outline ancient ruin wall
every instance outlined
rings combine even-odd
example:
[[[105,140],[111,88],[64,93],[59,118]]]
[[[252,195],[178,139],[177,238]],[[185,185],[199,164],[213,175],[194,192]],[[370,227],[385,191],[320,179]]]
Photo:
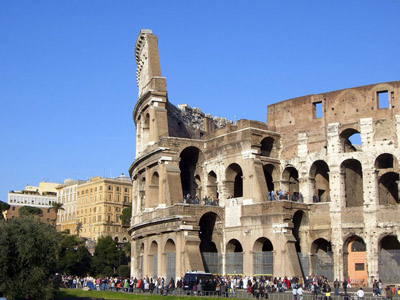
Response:
[[[400,114],[400,81],[389,82],[352,88],[314,95],[310,95],[291,99],[274,104],[268,106],[267,125],[275,128],[282,136],[282,147],[284,150],[281,154],[281,159],[289,159],[297,156],[297,141],[299,137],[299,133],[305,133],[308,140],[308,152],[316,152],[327,146],[326,137],[328,124],[333,123],[339,123],[339,131],[349,128],[353,128],[360,132],[360,119],[367,118],[372,118],[374,126],[375,135],[374,136],[375,140],[382,140],[386,139],[397,140],[395,133],[395,115]],[[383,100],[378,98],[388,96],[388,107],[382,108]],[[318,106],[322,106],[322,116],[318,115],[317,110]]]

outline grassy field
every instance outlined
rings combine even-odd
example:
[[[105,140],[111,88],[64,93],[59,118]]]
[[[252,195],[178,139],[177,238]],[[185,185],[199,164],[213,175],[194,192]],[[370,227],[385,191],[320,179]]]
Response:
[[[60,291],[56,294],[55,298],[68,298],[85,297],[100,298],[116,300],[133,300],[131,299],[140,300],[162,300],[160,299],[167,300],[185,300],[192,299],[184,296],[174,296],[170,295],[166,296],[158,295],[148,295],[150,294],[139,295],[127,293],[116,292],[94,291],[83,291],[79,289],[60,289]],[[217,299],[215,298],[201,297],[202,300],[211,299]]]

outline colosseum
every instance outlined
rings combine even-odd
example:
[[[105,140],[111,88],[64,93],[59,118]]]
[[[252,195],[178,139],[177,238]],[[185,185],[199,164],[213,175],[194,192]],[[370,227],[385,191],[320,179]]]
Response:
[[[329,280],[350,278],[353,283],[370,285],[375,278],[386,282],[400,282],[400,254],[399,181],[400,131],[400,81],[375,84],[290,99],[268,106],[266,123],[243,119],[235,122],[205,114],[199,109],[183,105],[175,106],[169,102],[166,86],[166,78],[161,75],[157,37],[149,30],[140,30],[135,46],[139,95],[133,111],[133,118],[136,130],[136,157],[129,169],[133,184],[133,203],[130,230],[132,250],[131,276],[147,276],[182,277],[187,270],[201,270],[222,274],[232,274],[288,276],[325,275]],[[359,136],[360,142],[355,144],[353,136]]]

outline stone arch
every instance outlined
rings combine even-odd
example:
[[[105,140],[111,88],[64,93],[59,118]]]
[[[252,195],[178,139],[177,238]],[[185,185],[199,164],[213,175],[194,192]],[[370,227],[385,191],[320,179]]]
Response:
[[[349,278],[355,285],[366,283],[368,278],[367,264],[366,255],[366,245],[364,241],[360,236],[356,235],[350,235],[345,241],[343,245],[343,264],[344,278]]]
[[[341,175],[343,180],[345,191],[345,201],[346,207],[354,207],[363,206],[363,181],[362,168],[361,164],[358,160],[354,159],[348,159],[343,161],[341,165]]]
[[[226,273],[229,274],[243,274],[243,249],[241,243],[236,239],[230,239],[226,245]]]
[[[313,195],[313,202],[330,202],[330,197],[329,174],[329,168],[326,162],[322,160],[316,160],[312,165],[310,169],[309,176],[312,187]]]
[[[304,234],[306,234],[307,230],[306,228],[308,225],[308,218],[304,211],[300,210],[297,210],[293,215],[292,219],[293,225],[292,233],[296,240],[295,245],[297,253],[301,253],[301,239]]]
[[[281,183],[284,194],[289,191],[289,198],[285,200],[290,200],[291,198],[292,197],[299,193],[299,178],[298,171],[295,167],[291,165],[287,165],[284,169],[282,173],[282,176]]]
[[[360,132],[357,130],[353,128],[346,128],[341,132],[339,136],[340,138],[341,148],[343,153],[352,152],[361,151],[360,143],[360,145],[355,144],[350,140],[352,140],[356,139],[361,141]]]
[[[180,175],[182,187],[182,192],[185,197],[188,193],[193,197],[197,192],[198,187],[196,182],[195,175],[197,174],[201,174],[201,164],[203,157],[201,150],[199,148],[192,146],[188,147],[184,148],[180,154],[180,161],[179,166],[181,174]]]
[[[386,283],[396,283],[400,282],[400,243],[396,235],[393,234],[389,234],[382,237],[379,241],[379,279]]]
[[[140,211],[143,211],[145,209],[146,195],[146,177],[143,175],[139,180],[139,201],[138,205],[140,209]]]
[[[151,276],[155,279],[158,275],[158,244],[154,239],[150,244],[148,259],[148,273],[153,275]]]
[[[142,242],[139,247],[139,249],[138,254],[139,252],[138,258],[139,256],[138,266],[139,274],[141,278],[144,278],[144,260],[145,252],[144,250],[145,246],[143,242]]]
[[[279,178],[278,170],[277,169],[274,165],[270,164],[267,164],[263,166],[264,175],[266,182],[269,193],[270,192],[275,190],[275,182],[276,178]]]
[[[217,176],[215,172],[214,171],[210,171],[208,174],[207,179],[207,196],[211,197],[215,197],[219,198],[218,188],[217,183]]]
[[[274,250],[273,245],[269,239],[265,237],[260,237],[254,242],[253,247],[253,273],[259,275],[263,274],[266,275],[270,275],[274,274],[273,272],[274,256]]]
[[[165,259],[165,265],[164,265],[166,277],[168,282],[169,282],[171,278],[173,278],[175,282],[176,272],[176,245],[173,239],[169,238],[166,242],[164,247]]]
[[[334,274],[333,273],[333,259],[332,246],[330,242],[323,238],[319,238],[314,240],[311,246],[311,259],[312,273],[324,276],[330,281],[333,281]]]
[[[276,146],[276,142],[274,138],[270,136],[263,138],[261,142],[261,156],[270,157],[271,157],[275,158],[277,155]]]
[[[398,186],[399,176],[398,163],[397,158],[393,155],[389,153],[383,153],[378,156],[375,161],[375,167],[377,171],[377,177],[379,193],[379,204],[384,205],[399,204],[399,190]]]
[[[230,196],[237,197],[243,197],[243,174],[242,169],[239,164],[235,163],[231,163],[226,170],[226,179],[225,183],[227,191]]]
[[[160,188],[160,177],[157,171],[156,171],[154,172],[153,172],[149,186],[149,194],[148,199],[149,203],[149,207],[153,208],[157,207],[160,202],[159,203],[159,198],[160,192],[159,194]]]
[[[221,249],[223,229],[223,223],[221,217],[217,214],[211,211],[208,211],[202,215],[199,221],[199,232],[200,244],[199,248],[203,261],[204,270],[207,272],[217,273],[221,273],[222,269],[221,270],[222,264]]]
[[[114,240],[117,244],[119,242],[119,238],[116,236],[115,238],[114,236]]]

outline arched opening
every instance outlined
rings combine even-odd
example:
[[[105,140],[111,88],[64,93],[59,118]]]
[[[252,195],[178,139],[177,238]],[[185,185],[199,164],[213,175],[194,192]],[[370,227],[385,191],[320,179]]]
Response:
[[[270,240],[264,237],[261,237],[255,241],[253,248],[253,266],[254,274],[261,275],[261,274],[266,275],[270,275],[274,274],[273,271],[273,246]]]
[[[271,155],[274,147],[274,143],[276,141],[271,137],[265,137],[261,142],[261,156],[270,157],[272,157],[272,155]]]
[[[318,160],[313,163],[310,169],[310,181],[312,185],[313,195],[313,202],[330,202],[330,198],[329,175],[329,168],[326,162],[322,160]]]
[[[146,193],[146,178],[143,176],[140,182],[139,187],[139,199],[140,211],[143,211],[145,209]]]
[[[227,186],[228,193],[233,197],[243,197],[243,173],[241,168],[238,164],[234,163],[230,165],[229,166],[226,171],[226,181],[225,183]]]
[[[231,239],[227,244],[226,249],[226,271],[227,275],[236,274],[243,274],[243,249],[240,242],[239,241],[235,239]]]
[[[362,238],[358,236],[350,236],[344,244],[343,253],[344,274],[344,278],[349,278],[354,285],[362,285],[367,282],[368,274],[367,268],[366,253],[366,246]]]
[[[340,134],[340,138],[342,149],[342,151],[346,153],[348,152],[352,152],[361,151],[362,149],[361,137],[360,132],[355,129],[351,128],[347,129],[346,129]]]
[[[173,278],[175,282],[176,272],[176,247],[174,242],[172,239],[168,239],[166,243],[165,247],[166,263],[165,267],[166,269],[166,277],[168,282]]]
[[[159,184],[160,180],[159,175],[157,172],[154,172],[151,178],[151,183],[149,186],[149,195],[148,199],[149,203],[149,207],[150,207],[154,208],[158,206],[159,202]]]
[[[298,197],[297,198],[299,191],[299,184],[298,173],[297,169],[291,166],[287,166],[284,170],[282,174],[282,179],[281,183],[282,183],[284,199],[289,200],[293,198],[293,197],[297,199]]]
[[[267,187],[269,192],[274,191],[274,184],[273,173],[275,168],[273,165],[269,164],[263,166],[264,176],[266,181]]]
[[[117,237],[115,237],[114,240],[117,244],[119,242],[119,238]]]
[[[378,156],[375,162],[375,167],[377,170],[378,183],[379,193],[379,205],[393,205],[399,203],[399,196],[398,183],[399,179],[398,162],[396,158],[391,154],[385,153]]]
[[[142,138],[141,142],[142,148],[142,150],[145,150],[150,140],[150,117],[149,113],[147,113],[143,121],[144,121],[142,125],[142,135],[141,133]]]
[[[345,190],[345,199],[346,207],[357,207],[363,205],[363,187],[362,168],[361,164],[358,160],[352,159],[348,159],[343,162],[341,166],[342,173]]]
[[[391,283],[396,283],[400,282],[400,244],[397,238],[397,236],[393,235],[388,235],[381,239],[379,246],[379,279],[388,284]]]
[[[311,263],[313,272],[311,273],[325,276],[329,281],[333,281],[334,274],[333,273],[333,256],[332,247],[331,243],[326,240],[322,238],[319,238],[312,243],[311,248]]]
[[[149,253],[148,257],[148,261],[149,267],[148,269],[149,273],[152,272],[152,276],[153,278],[157,278],[158,274],[158,246],[157,242],[153,241],[151,244]]]
[[[185,196],[189,195],[194,196],[196,195],[198,186],[195,179],[196,168],[198,167],[201,153],[199,149],[195,147],[188,147],[183,150],[180,155],[180,164],[179,164],[181,175],[180,173],[183,195]]]
[[[137,273],[141,274],[141,278],[144,278],[144,243],[141,243],[139,251],[139,255],[138,268],[139,272]]]
[[[295,248],[299,261],[303,277],[310,275],[309,257],[308,253],[303,253],[301,249],[301,243],[302,239],[307,240],[308,226],[308,219],[306,214],[302,210],[297,210],[292,219],[293,225],[292,233],[295,239]]]
[[[219,196],[217,188],[217,176],[214,171],[211,171],[208,173],[207,196],[215,198],[214,197],[220,198],[219,197]]]
[[[222,235],[222,223],[218,215],[212,212],[208,212],[202,216],[199,222],[200,229],[199,233],[200,243],[200,251],[202,256],[204,269],[206,272],[217,273],[222,273],[222,259],[220,254],[218,253],[217,244],[220,244],[220,238]]]
[[[200,175],[196,175],[195,178],[195,182],[196,194],[198,198],[198,199],[202,199],[202,195],[201,180]]]

